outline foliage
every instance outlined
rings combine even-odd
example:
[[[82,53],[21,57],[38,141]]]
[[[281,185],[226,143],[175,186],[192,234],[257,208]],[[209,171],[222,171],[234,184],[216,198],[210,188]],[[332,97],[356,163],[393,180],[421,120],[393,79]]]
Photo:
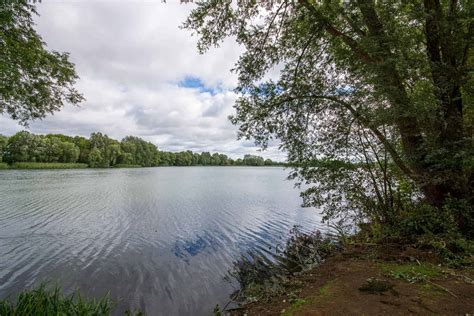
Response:
[[[93,168],[106,167],[106,165],[103,165],[103,159],[101,151],[97,148],[93,148],[90,152],[88,157],[89,165],[89,166]]]
[[[0,163],[2,162],[3,154],[7,144],[8,140],[8,138],[0,134]]]
[[[32,162],[16,162],[18,163],[13,163],[10,167],[10,168],[19,169],[74,169],[87,168],[88,166],[87,164],[77,163],[52,163]]]
[[[247,155],[249,154],[245,155],[243,160],[242,163],[243,165],[256,166],[261,166],[265,165],[265,162],[263,158],[258,156],[252,155]],[[270,164],[271,166],[271,163]]]
[[[466,266],[474,266],[474,241],[463,238],[463,237],[450,234],[451,235],[437,236],[423,236],[417,240],[417,244],[418,248],[423,249],[436,253],[447,265],[455,267]]]
[[[65,103],[76,104],[80,103],[83,99],[82,95],[77,92],[73,86],[78,77],[67,53],[47,50],[46,44],[34,29],[33,16],[37,14],[34,4],[26,0],[17,1],[0,1],[0,65],[0,114],[5,113],[22,124],[27,126],[27,121],[44,117],[48,114],[61,109]]]
[[[91,167],[108,167],[113,165],[117,162],[120,152],[120,145],[118,141],[114,140],[103,134],[99,132],[95,133],[92,133],[89,140],[91,152],[90,151],[89,158]]]
[[[34,164],[22,164],[24,167],[39,168],[41,162],[46,169],[50,166],[60,166],[60,164],[50,164],[54,163],[61,163],[65,166],[75,167],[71,163],[75,163],[79,166],[88,165],[93,168],[124,167],[184,166],[200,165],[205,166],[225,166],[238,165],[257,166],[284,165],[269,159],[265,161],[261,156],[247,155],[242,159],[234,160],[223,154],[204,152],[200,154],[189,151],[177,152],[162,152],[153,144],[137,137],[127,136],[119,142],[99,132],[91,134],[90,139],[78,136],[74,137],[58,134],[36,135],[26,131],[21,131],[8,138],[0,134],[0,157],[4,161],[18,166],[22,163],[36,163]]]
[[[456,232],[456,223],[452,213],[444,209],[440,210],[430,205],[421,203],[417,205],[413,205],[413,208],[406,213],[400,216],[399,224],[396,227],[397,231],[402,235],[407,236],[414,235],[453,234]]]
[[[78,136],[74,137],[72,142],[79,148],[80,154],[79,152],[78,162],[83,163],[89,163],[89,157],[90,151],[91,145],[90,147],[90,142],[87,138]]]
[[[80,152],[79,148],[72,143],[63,141],[57,137],[49,135],[45,136],[35,135],[25,131],[21,131],[10,137],[3,151],[4,160],[10,163],[19,162],[58,162],[71,163],[76,162],[79,156]]]
[[[7,300],[0,300],[0,315],[7,316],[11,316],[36,315],[40,316],[57,315],[69,315],[73,316],[88,315],[109,315],[113,305],[107,296],[99,300],[84,300],[79,293],[67,296],[62,294],[58,287],[48,291],[45,286],[42,285],[36,289],[22,292],[18,297],[14,303]]]
[[[137,137],[127,136],[121,142],[122,155],[118,158],[120,162],[126,164],[132,164],[139,165],[147,167],[156,165],[157,162],[158,150],[156,146]]]
[[[6,163],[0,162],[0,169],[8,169],[9,167],[10,166]]]
[[[451,211],[457,226],[468,237],[474,230],[474,162],[473,132],[474,104],[473,75],[474,1],[395,1],[389,4],[378,1],[320,1],[262,0],[238,2],[223,0],[200,1],[183,26],[199,35],[198,49],[203,52],[229,37],[233,38],[245,49],[234,69],[240,81],[236,90],[240,96],[235,105],[236,113],[230,120],[239,126],[239,138],[252,138],[264,149],[272,139],[278,139],[288,155],[288,161],[294,168],[293,174],[307,190],[303,193],[304,205],[322,207],[326,219],[348,217],[360,222],[365,221],[384,226],[395,226],[414,204],[427,203],[443,214],[444,205],[451,199],[465,206]]]

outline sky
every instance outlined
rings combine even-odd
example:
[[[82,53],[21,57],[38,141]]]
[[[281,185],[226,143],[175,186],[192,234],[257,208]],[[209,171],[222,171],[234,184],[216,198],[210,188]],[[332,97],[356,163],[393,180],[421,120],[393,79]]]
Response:
[[[232,91],[237,83],[236,75],[231,71],[243,49],[231,39],[225,41],[220,47],[201,55],[196,50],[197,37],[190,31],[179,28],[195,4],[180,4],[178,0],[168,0],[165,4],[160,0],[45,0],[37,5],[36,29],[50,49],[70,53],[70,60],[75,64],[79,79],[76,86],[86,99],[79,107],[67,105],[59,112],[42,120],[30,123],[29,131],[40,134],[53,133],[88,136],[97,130],[119,140],[128,135],[138,136],[157,145],[160,150],[179,151],[183,150],[220,152],[235,158],[248,154],[256,154],[276,160],[285,160],[285,155],[274,145],[261,153],[252,141],[237,140],[237,127],[232,125],[226,117],[235,112],[233,105],[237,95]],[[24,128],[6,116],[0,116],[0,134],[10,135]]]

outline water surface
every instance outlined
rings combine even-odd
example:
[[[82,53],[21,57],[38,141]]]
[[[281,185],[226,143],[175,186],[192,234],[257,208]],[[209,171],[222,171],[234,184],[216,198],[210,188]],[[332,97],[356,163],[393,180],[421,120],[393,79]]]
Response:
[[[300,208],[301,200],[291,181],[285,180],[288,172],[280,167],[171,167],[170,168],[57,170],[0,170],[0,299],[15,294],[27,287],[34,286],[45,280],[56,282],[69,293],[79,288],[88,297],[108,294],[119,302],[117,314],[127,308],[139,308],[151,315],[209,315],[216,303],[225,304],[236,286],[222,279],[238,257],[249,250],[270,251],[269,247],[282,243],[293,225],[300,224],[307,230],[320,227],[320,217],[314,208]]]

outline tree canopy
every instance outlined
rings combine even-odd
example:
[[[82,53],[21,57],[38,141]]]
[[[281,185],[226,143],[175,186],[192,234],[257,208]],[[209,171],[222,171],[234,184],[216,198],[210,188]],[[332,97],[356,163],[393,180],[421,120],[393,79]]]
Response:
[[[290,163],[296,165],[294,176],[312,186],[303,195],[306,205],[323,206],[328,217],[335,217],[352,212],[379,223],[397,223],[412,205],[408,206],[408,202],[424,200],[441,213],[448,203],[456,205],[451,213],[460,229],[468,233],[474,231],[474,172],[473,129],[474,123],[473,82],[474,1],[442,0],[381,1],[369,0],[342,1],[282,0],[264,0],[244,1],[211,0],[200,2],[183,25],[199,35],[198,49],[203,52],[230,36],[245,48],[234,69],[240,79],[236,91],[241,95],[235,105],[236,113],[230,120],[239,126],[239,136],[253,139],[265,149],[270,139],[279,139]]]
[[[69,54],[48,50],[40,35],[34,29],[33,16],[37,14],[35,7],[26,0],[10,1],[2,0],[0,6],[0,113],[9,115],[12,119],[17,120],[23,125],[27,125],[28,121],[44,117],[48,114],[61,109],[65,103],[78,104],[83,100],[83,96],[73,87],[78,77],[73,65],[69,60]]]
[[[92,133],[89,139],[80,136],[72,137],[60,134],[36,135],[26,131],[21,131],[8,138],[0,134],[0,162],[4,161],[11,164],[18,162],[35,162],[48,163],[52,162],[71,163],[82,163],[94,168],[104,168],[118,166],[137,166],[144,167],[167,166],[229,166],[233,165],[258,166],[283,165],[268,159],[264,162],[264,158],[254,155],[247,155],[242,159],[233,160],[224,154],[204,152],[200,154],[191,151],[173,152],[160,151],[154,144],[134,136],[127,136],[120,141],[111,138],[99,132]]]

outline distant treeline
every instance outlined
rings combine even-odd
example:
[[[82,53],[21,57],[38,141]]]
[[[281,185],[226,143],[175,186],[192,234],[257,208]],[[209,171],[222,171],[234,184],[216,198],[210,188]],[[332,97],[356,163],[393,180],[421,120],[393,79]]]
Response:
[[[194,153],[192,151],[172,152],[161,151],[153,144],[137,137],[128,136],[119,141],[115,140],[100,132],[92,133],[89,139],[80,136],[72,137],[60,134],[36,135],[25,131],[21,131],[10,137],[0,136],[0,162],[15,164],[28,162],[41,163],[71,163],[86,164],[90,167],[97,168],[128,166],[152,167],[157,166],[227,166],[238,165],[253,166],[260,166],[283,165],[281,163],[253,155],[245,155],[243,159],[234,160],[223,154],[206,152]]]

